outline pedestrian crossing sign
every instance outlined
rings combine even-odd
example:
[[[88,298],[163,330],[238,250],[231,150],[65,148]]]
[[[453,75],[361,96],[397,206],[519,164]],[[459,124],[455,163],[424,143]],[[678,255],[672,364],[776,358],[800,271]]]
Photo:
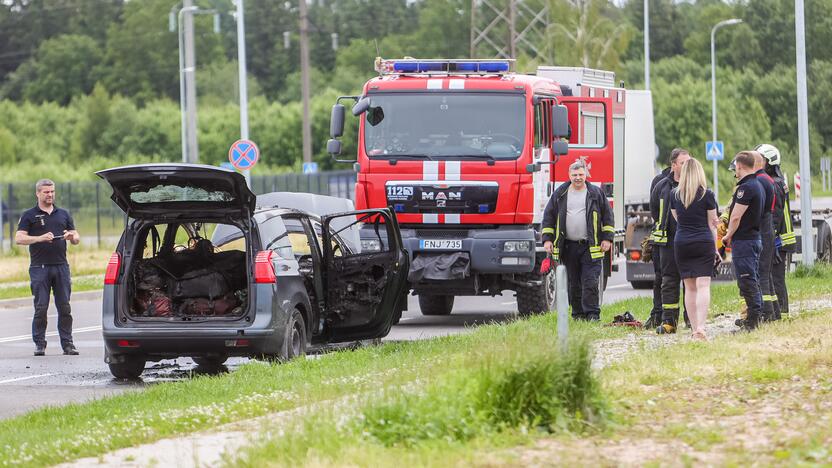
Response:
[[[724,159],[724,146],[722,141],[707,141],[705,150],[706,154],[706,159],[710,161],[719,161]]]

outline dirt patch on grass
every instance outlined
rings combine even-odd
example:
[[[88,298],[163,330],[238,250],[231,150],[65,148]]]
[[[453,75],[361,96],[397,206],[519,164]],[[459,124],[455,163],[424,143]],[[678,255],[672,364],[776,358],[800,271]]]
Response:
[[[638,466],[654,464],[662,466],[717,465],[787,465],[798,462],[819,463],[832,463],[832,437],[832,367],[821,370],[826,376],[805,380],[797,378],[772,384],[747,384],[739,381],[736,385],[708,387],[698,386],[674,390],[672,396],[677,404],[674,412],[645,402],[633,405],[632,412],[638,415],[639,422],[627,428],[613,428],[610,432],[585,438],[544,439],[511,455],[513,459],[521,461],[523,466],[549,466],[573,464],[584,466]]]

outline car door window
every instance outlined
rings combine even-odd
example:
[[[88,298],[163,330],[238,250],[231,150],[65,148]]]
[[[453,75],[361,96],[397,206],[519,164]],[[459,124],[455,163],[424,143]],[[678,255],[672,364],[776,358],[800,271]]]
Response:
[[[344,256],[345,252],[349,253],[345,243],[337,233],[333,229],[330,225],[330,233],[332,252],[334,257],[340,257]],[[310,220],[316,235],[317,240],[319,245],[323,245],[322,224],[315,220]]]
[[[265,250],[272,250],[282,258],[291,260],[295,258],[289,234],[283,220],[280,216],[273,216],[258,222],[261,238],[263,242]]]

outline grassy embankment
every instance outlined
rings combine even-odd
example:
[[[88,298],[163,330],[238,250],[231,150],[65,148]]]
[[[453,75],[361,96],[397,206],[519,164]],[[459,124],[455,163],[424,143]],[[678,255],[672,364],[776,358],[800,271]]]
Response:
[[[103,283],[103,273],[113,249],[81,248],[72,246],[68,249],[67,256],[73,278],[73,292],[79,292],[100,289]],[[31,296],[29,284],[29,254],[23,247],[0,255],[0,299],[18,298]]]
[[[580,444],[583,437],[598,445],[632,436],[671,442],[704,433],[704,451],[721,443],[712,429],[686,433],[691,408],[719,429],[718,413],[704,403],[722,408],[718,390],[731,395],[760,395],[770,385],[792,385],[794,375],[805,375],[806,382],[830,374],[829,311],[772,326],[754,334],[720,338],[706,345],[686,342],[648,353],[638,352],[597,375],[589,372],[586,349],[578,347],[563,357],[558,355],[554,335],[556,317],[548,315],[502,325],[483,326],[468,334],[413,343],[396,343],[280,365],[252,363],[229,375],[200,377],[84,404],[38,410],[0,423],[0,464],[18,463],[39,466],[102,453],[171,436],[214,428],[221,424],[275,412],[302,408],[294,429],[243,452],[235,464],[333,464],[446,464],[451,461],[516,464],[537,452],[548,453],[567,443]],[[826,269],[789,277],[794,300],[830,297],[832,273]],[[573,335],[591,340],[625,337],[633,331],[590,324],[573,324]],[[810,442],[789,439],[774,456],[808,460],[817,455]],[[715,288],[715,313],[732,311],[736,303],[736,290],[725,285]],[[650,300],[640,299],[605,308],[605,320],[626,309],[646,312]],[[726,414],[754,410],[749,398],[734,400],[735,409],[725,408]],[[821,421],[817,412],[798,413],[811,431]],[[829,402],[828,381],[816,394]],[[822,444],[829,432],[810,432]],[[793,340],[790,346],[780,346],[776,339]],[[672,450],[667,457],[681,456]]]

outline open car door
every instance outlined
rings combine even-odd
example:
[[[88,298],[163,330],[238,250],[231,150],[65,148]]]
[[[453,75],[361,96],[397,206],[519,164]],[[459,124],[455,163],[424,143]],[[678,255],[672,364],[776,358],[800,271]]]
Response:
[[[329,215],[322,218],[323,228],[323,266],[325,313],[330,342],[338,342],[378,338],[387,335],[402,304],[398,303],[403,297],[409,263],[407,253],[403,249],[399,228],[395,216],[387,209],[370,209]],[[348,229],[360,230],[362,226],[371,227],[377,233],[381,248],[370,252],[362,252],[342,241]]]

